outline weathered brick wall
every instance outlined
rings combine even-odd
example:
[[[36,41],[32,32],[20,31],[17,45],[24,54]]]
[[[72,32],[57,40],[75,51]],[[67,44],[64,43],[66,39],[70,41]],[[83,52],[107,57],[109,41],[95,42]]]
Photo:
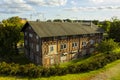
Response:
[[[99,40],[101,36],[101,34],[94,34],[96,35],[79,36],[74,36],[76,37],[72,36],[69,36],[63,39],[59,38],[61,37],[56,37],[56,39],[50,38],[46,38],[44,39],[43,37],[42,45],[43,61],[43,65],[46,66],[52,65],[54,64],[58,64],[62,62],[71,61],[69,60],[75,59],[81,56],[85,55],[90,54],[90,52],[94,51],[94,47],[93,45],[98,42],[99,42]],[[49,46],[52,45],[56,45],[56,49],[55,47],[56,50],[57,48],[56,53],[49,53]],[[61,49],[61,44],[66,44],[66,48],[65,49]],[[77,47],[72,47],[72,45],[75,41],[77,43]],[[86,46],[84,46],[82,45],[84,41],[85,43],[86,41]],[[92,43],[89,41],[93,40],[94,42],[94,44],[90,44]],[[60,56],[64,55],[63,56],[63,57]],[[61,60],[62,59],[64,60]]]

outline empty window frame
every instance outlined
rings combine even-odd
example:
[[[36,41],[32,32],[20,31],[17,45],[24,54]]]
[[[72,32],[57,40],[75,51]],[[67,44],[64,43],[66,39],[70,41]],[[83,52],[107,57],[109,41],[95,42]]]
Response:
[[[29,44],[28,43],[27,39],[26,41],[25,39],[25,45]]]
[[[82,46],[86,46],[88,44],[86,42],[82,42]]]
[[[55,51],[54,50],[54,48],[52,44],[50,47],[49,45],[49,52]]]
[[[33,34],[29,33],[29,37],[33,37]]]
[[[25,32],[24,35],[27,36],[27,32]]]
[[[73,42],[72,45],[72,47],[77,47],[78,45],[78,43],[77,42]]]
[[[61,44],[60,47],[60,49],[66,49],[67,47],[67,45],[65,44]]]
[[[39,38],[36,34],[36,39],[40,39]]]
[[[36,48],[37,53],[39,50],[39,45],[37,43]]]
[[[90,42],[91,45],[94,44],[94,40],[91,39]]]

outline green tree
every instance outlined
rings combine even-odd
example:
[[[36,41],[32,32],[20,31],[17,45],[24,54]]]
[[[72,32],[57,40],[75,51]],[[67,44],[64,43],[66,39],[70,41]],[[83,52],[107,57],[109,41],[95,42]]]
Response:
[[[47,22],[51,22],[53,21],[49,19],[48,21],[47,19]]]
[[[106,32],[108,33],[110,29],[111,25],[111,22],[109,21],[104,21],[100,24],[102,25],[101,28],[103,28],[105,31]]]
[[[69,19],[65,19],[64,22],[71,22],[73,21]]]
[[[116,41],[115,43],[113,39],[107,39],[109,40],[105,40],[98,44],[96,44],[96,48],[98,52],[107,53],[109,53],[118,48],[119,48],[119,45]]]
[[[93,20],[92,23],[96,25],[99,25],[99,20]]]
[[[120,20],[118,19],[113,19],[113,22],[111,24],[109,33],[108,33],[110,38],[112,38],[116,40],[114,41],[120,42],[120,36],[119,38],[120,34]]]
[[[54,19],[53,22],[62,22],[62,20],[60,19]]]
[[[15,51],[16,54],[18,54],[17,44],[22,38],[23,40],[23,34],[21,33],[20,32],[23,25],[23,23],[21,23],[21,19],[18,17],[12,17],[10,18],[6,19],[8,20],[4,20],[2,21],[3,25],[2,29],[3,27],[2,31],[3,29],[2,33],[4,34],[0,34],[4,37],[1,39],[5,40],[3,45],[4,47],[4,49],[2,50],[7,49],[8,49],[7,53],[13,53]]]

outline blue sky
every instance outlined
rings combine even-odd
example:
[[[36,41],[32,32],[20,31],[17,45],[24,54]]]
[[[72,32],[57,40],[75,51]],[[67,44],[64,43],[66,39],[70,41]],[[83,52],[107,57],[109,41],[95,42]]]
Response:
[[[119,18],[120,18],[120,0],[1,0],[0,3],[0,21],[4,19],[6,19],[13,16],[19,16],[23,18],[27,18],[29,20],[34,20],[39,19],[43,21],[43,20],[54,19],[68,19],[66,18],[73,19],[90,20],[109,20],[113,17],[115,16]]]

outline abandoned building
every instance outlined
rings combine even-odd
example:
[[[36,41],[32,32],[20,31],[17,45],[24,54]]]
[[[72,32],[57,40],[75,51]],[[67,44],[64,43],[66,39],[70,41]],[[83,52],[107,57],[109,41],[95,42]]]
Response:
[[[91,23],[85,23],[75,22],[77,23],[71,22],[52,22],[28,21],[24,26],[22,29],[22,30],[24,33],[24,44],[26,57],[28,58],[36,64],[44,66],[49,66],[55,64],[57,64],[79,58],[82,56],[92,54],[90,53],[94,52],[94,45],[95,43],[99,43],[103,38],[103,30],[95,25]]]

